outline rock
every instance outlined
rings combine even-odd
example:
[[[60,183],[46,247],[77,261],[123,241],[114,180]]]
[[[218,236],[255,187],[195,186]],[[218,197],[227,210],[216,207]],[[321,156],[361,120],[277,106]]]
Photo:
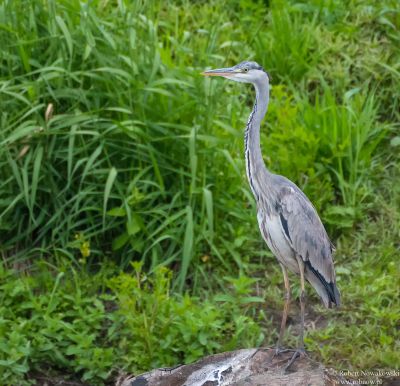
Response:
[[[284,369],[294,352],[286,352],[274,357],[275,349],[243,349],[241,350],[208,356],[192,364],[178,366],[173,368],[164,368],[156,369],[138,376],[126,378],[117,383],[117,386],[224,386],[228,385],[243,386],[260,386],[264,385],[273,386],[324,386],[338,385],[343,380],[334,375],[334,371],[326,369],[320,364],[307,357],[298,358],[286,373]]]

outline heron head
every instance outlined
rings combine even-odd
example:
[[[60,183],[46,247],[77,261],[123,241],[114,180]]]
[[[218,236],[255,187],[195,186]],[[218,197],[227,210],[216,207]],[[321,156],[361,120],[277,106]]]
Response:
[[[204,71],[201,75],[208,76],[220,76],[232,80],[239,82],[252,83],[256,83],[263,80],[269,80],[268,75],[264,69],[257,63],[253,61],[244,61],[232,67],[228,68],[224,68]]]

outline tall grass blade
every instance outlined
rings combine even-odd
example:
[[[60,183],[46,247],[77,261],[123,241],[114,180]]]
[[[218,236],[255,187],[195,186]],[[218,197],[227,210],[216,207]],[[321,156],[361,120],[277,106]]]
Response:
[[[193,252],[194,236],[193,211],[192,213],[192,207],[188,206],[186,208],[186,219],[184,240],[183,244],[182,253],[182,258],[181,265],[178,282],[178,289],[182,292],[184,287],[187,276],[189,266],[192,259]]]
[[[103,211],[103,228],[105,225],[105,218],[107,210],[107,204],[110,197],[111,190],[118,173],[115,167],[112,167],[109,172],[106,182],[104,190]]]

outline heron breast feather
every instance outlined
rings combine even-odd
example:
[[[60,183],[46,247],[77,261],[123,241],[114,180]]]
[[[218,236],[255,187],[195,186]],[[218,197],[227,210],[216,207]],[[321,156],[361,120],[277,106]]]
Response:
[[[278,260],[286,266],[293,272],[298,273],[298,265],[295,256],[295,254],[287,238],[284,233],[285,231],[282,226],[282,222],[278,215],[267,216],[264,212],[260,211],[257,217],[261,233],[265,241]]]

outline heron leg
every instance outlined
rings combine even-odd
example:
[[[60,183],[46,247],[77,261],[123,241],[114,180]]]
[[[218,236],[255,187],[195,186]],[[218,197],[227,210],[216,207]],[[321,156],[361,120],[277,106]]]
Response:
[[[304,349],[304,335],[305,313],[305,284],[304,269],[305,271],[304,263],[302,259],[298,257],[298,261],[300,272],[301,290],[300,297],[301,319],[301,327],[299,341],[299,349],[305,350]]]
[[[285,301],[284,306],[281,323],[279,336],[276,347],[276,354],[280,354],[279,353],[282,349],[282,344],[284,336],[286,325],[289,308],[290,300],[290,287],[288,273],[286,267],[282,264],[280,264],[281,266],[284,278],[285,291],[284,300]]]
[[[299,268],[301,285],[300,302],[301,320],[301,324],[299,340],[299,345],[292,357],[288,363],[285,367],[285,371],[287,371],[298,357],[307,355],[306,354],[304,342],[304,335],[305,313],[305,284],[304,269],[305,271],[304,263],[301,257],[297,257]]]

